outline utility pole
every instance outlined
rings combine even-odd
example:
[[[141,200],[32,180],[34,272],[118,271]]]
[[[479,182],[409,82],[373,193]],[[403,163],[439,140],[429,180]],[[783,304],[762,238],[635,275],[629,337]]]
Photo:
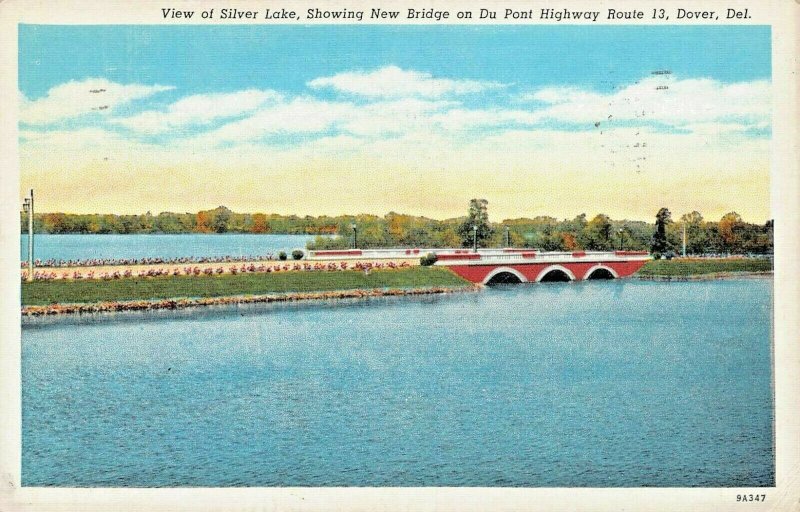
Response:
[[[34,200],[33,189],[31,189],[29,198],[24,198],[23,209],[28,215],[28,270],[27,281],[33,281],[34,277]]]
[[[683,226],[682,255],[684,257],[686,257],[686,223],[684,220],[683,224],[682,222]]]

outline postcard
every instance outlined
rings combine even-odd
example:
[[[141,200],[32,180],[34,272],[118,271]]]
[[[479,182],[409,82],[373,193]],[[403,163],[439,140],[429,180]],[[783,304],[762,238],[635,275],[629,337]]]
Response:
[[[796,3],[716,2],[402,2],[159,1],[102,3],[60,0],[47,5],[14,1],[2,3],[2,269],[2,510],[676,510],[799,510],[800,470],[797,240],[798,224]]]

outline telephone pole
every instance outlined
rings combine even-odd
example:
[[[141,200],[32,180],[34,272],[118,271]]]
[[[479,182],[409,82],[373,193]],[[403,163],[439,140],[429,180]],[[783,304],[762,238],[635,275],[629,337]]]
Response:
[[[29,197],[24,199],[23,209],[28,215],[28,270],[27,281],[34,281],[34,197],[33,190],[31,188]]]
[[[681,224],[683,224],[683,238],[682,243],[683,241],[682,248],[682,255],[685,259],[686,255],[686,223],[685,221]]]

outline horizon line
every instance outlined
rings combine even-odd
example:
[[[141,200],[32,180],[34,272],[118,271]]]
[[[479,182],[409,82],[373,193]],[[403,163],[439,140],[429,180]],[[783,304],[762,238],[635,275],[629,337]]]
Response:
[[[43,212],[36,212],[35,216],[42,215],[60,214],[69,215],[99,215],[128,216],[145,216],[149,214],[154,217],[163,214],[195,215],[201,212],[207,212],[216,210],[220,208],[227,208],[232,214],[249,215],[261,214],[268,216],[291,217],[304,218],[308,217],[317,218],[323,217],[338,218],[355,218],[361,216],[370,216],[384,219],[388,215],[393,214],[426,219],[439,222],[458,220],[468,217],[466,214],[452,217],[438,218],[425,215],[418,215],[391,210],[383,214],[363,212],[359,213],[321,214],[314,215],[308,214],[286,213],[255,211],[250,212],[234,210],[223,205],[212,208],[201,209],[194,212],[188,211],[182,211],[163,210],[154,214],[149,209],[144,212],[134,213],[86,212],[53,211]],[[602,212],[591,214],[584,211],[571,217],[559,217],[548,214],[539,214],[531,216],[524,215],[513,217],[507,217],[500,221],[488,221],[495,224],[503,224],[510,221],[523,220],[534,220],[538,218],[547,217],[559,221],[571,221],[582,215],[586,215],[587,221],[600,215],[604,215],[612,221],[625,222],[643,222],[648,224],[653,222],[644,219],[626,218],[616,219]],[[678,214],[667,207],[670,211],[675,222],[679,222],[680,216],[698,211],[704,217],[704,221],[711,221],[716,222],[720,219],[712,219],[706,218],[702,211],[694,210]],[[762,224],[774,220],[774,216],[770,216],[762,222],[753,222],[742,217],[743,221],[750,224]],[[723,215],[730,213],[737,213],[735,209]],[[652,215],[655,219],[656,212]]]

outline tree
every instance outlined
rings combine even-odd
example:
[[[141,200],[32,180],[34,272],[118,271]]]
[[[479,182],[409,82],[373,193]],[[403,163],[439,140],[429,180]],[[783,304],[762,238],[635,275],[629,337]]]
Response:
[[[718,229],[720,236],[723,250],[727,252],[741,252],[741,232],[744,226],[741,216],[735,212],[729,212],[722,217],[718,224]]]
[[[251,233],[267,233],[269,230],[267,222],[267,218],[265,214],[261,213],[257,213],[252,216],[253,223],[251,229]]]
[[[599,214],[588,222],[584,230],[584,236],[586,241],[585,248],[591,250],[607,250],[612,248],[611,233],[611,223],[609,218],[603,214]]]
[[[209,225],[210,221],[210,215],[208,211],[201,211],[196,214],[195,231],[199,233],[209,233],[211,230]]]
[[[573,251],[579,249],[579,245],[575,237],[572,233],[566,232],[561,233],[562,241],[562,245],[561,249],[568,251]]]
[[[707,231],[705,228],[705,222],[702,215],[698,211],[694,211],[683,215],[680,220],[685,227],[686,231],[686,245],[687,253],[692,254],[701,254],[707,252],[709,240]]]
[[[44,232],[49,233],[58,234],[68,232],[67,227],[66,215],[62,213],[48,213],[44,215],[43,222]],[[24,229],[27,233],[27,215],[24,226]]]
[[[168,212],[162,212],[154,218],[154,228],[156,232],[165,233],[181,233],[183,229],[176,214]]]
[[[485,246],[485,242],[490,239],[494,231],[488,220],[488,201],[484,199],[471,199],[467,217],[457,230],[462,242],[462,246],[467,247],[472,247],[475,238],[479,247]],[[478,227],[476,232],[473,227]]]
[[[384,217],[387,223],[387,232],[392,243],[400,246],[413,243],[408,240],[409,234],[409,229],[412,220],[410,216],[398,214],[394,212],[391,212]]]
[[[211,212],[212,217],[211,224],[212,230],[217,233],[224,233],[228,231],[228,224],[231,218],[231,211],[224,206],[220,206]]]
[[[651,244],[651,252],[660,256],[673,248],[671,246],[667,238],[667,225],[672,223],[671,216],[671,212],[666,208],[661,208],[658,212],[656,216],[655,231],[652,237]]]

